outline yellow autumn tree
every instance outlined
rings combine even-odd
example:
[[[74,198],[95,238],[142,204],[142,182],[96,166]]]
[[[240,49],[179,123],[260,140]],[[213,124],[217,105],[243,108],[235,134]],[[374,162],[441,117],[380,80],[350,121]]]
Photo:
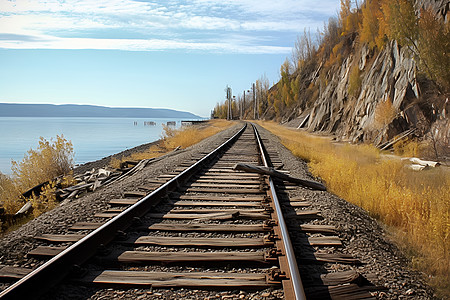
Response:
[[[215,107],[213,112],[213,116],[216,118],[222,119],[226,119],[227,115],[227,107],[225,103],[217,103]]]
[[[359,16],[358,12],[352,9],[351,0],[341,0],[341,8],[339,14],[339,20],[341,24],[342,30],[342,35],[345,35],[358,31],[359,23]]]
[[[360,38],[361,42],[367,43],[370,49],[374,49],[375,47],[382,48],[385,42],[385,25],[383,11],[382,13],[380,0],[372,0],[370,1],[366,1],[362,8],[362,22],[360,30]]]

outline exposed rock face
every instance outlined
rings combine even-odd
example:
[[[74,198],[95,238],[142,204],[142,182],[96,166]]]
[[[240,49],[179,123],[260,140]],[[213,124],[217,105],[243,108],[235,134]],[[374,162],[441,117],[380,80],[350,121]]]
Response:
[[[416,64],[407,48],[399,48],[397,42],[393,41],[382,50],[371,63],[369,59],[369,51],[365,45],[361,48],[360,53],[347,57],[337,71],[332,69],[329,73],[329,82],[310,111],[310,117],[305,127],[312,131],[322,131],[333,132],[342,138],[354,141],[370,140],[378,143],[399,133],[414,125],[417,121],[415,117],[420,110],[414,110],[414,106],[409,105],[416,99],[420,97],[420,93],[416,78]],[[375,125],[375,111],[379,102],[388,100],[392,102],[394,108],[400,113],[388,126],[380,127]],[[361,73],[361,90],[356,99],[348,95],[349,76],[352,64],[357,64]],[[379,134],[380,129],[384,134]]]
[[[450,6],[450,2],[447,0],[416,0],[415,3],[416,9],[420,10],[423,9],[430,9],[440,18],[444,19],[445,22],[449,22],[447,13],[449,12]]]

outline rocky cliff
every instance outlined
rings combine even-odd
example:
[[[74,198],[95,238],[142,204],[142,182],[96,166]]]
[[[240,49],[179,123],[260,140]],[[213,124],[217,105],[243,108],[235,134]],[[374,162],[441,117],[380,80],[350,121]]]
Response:
[[[336,69],[332,68],[327,75],[328,83],[319,96],[312,107],[303,112],[302,116],[309,119],[304,123],[304,127],[311,131],[321,131],[332,132],[344,139],[355,141],[372,140],[377,143],[381,142],[383,138],[388,139],[412,126],[417,126],[421,110],[417,109],[418,103],[414,104],[420,96],[420,92],[416,76],[416,65],[407,48],[400,49],[394,40],[370,62],[369,51],[366,46],[361,47],[360,53],[355,53],[344,59],[342,65]],[[391,99],[394,108],[401,113],[391,122],[394,124],[383,127],[381,133],[375,124],[375,110],[379,102]],[[350,69],[355,62],[361,73],[361,86],[359,96],[355,99],[350,97],[348,91]],[[316,77],[313,82],[320,79]]]
[[[449,108],[449,93],[441,90],[430,80],[418,72],[418,67],[413,54],[408,47],[400,47],[396,40],[390,41],[379,53],[370,51],[367,45],[357,45],[359,39],[352,39],[351,51],[343,58],[341,63],[325,69],[322,63],[309,73],[307,81],[313,85],[320,86],[316,100],[299,106],[297,113],[297,118],[291,121],[292,126],[305,128],[310,131],[332,133],[339,139],[348,140],[355,142],[363,141],[381,145],[404,133],[423,138],[427,136],[432,139],[438,139],[444,150],[449,151],[450,125],[448,114]],[[432,8],[436,15],[447,22],[449,7],[449,1],[443,1],[418,0],[416,8]],[[388,118],[386,122],[380,121],[380,104],[387,101],[392,103],[392,117]],[[356,93],[349,94],[349,86],[351,79],[351,71],[358,67],[359,87]],[[292,115],[286,116],[283,120],[292,119]]]

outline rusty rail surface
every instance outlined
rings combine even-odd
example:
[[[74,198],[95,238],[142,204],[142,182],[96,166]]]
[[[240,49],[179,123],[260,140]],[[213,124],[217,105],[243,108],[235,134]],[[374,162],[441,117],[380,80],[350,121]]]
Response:
[[[280,203],[279,203],[274,183],[270,175],[268,179],[269,183],[269,188],[272,200],[276,210],[277,220],[281,233],[281,237],[289,270],[288,278],[288,282],[283,281],[284,290],[286,299],[293,299],[302,300],[306,298],[297,263],[294,250],[290,239],[289,234],[283,215]],[[255,125],[252,124],[257,141],[262,160],[265,167],[272,167],[269,156],[267,155],[266,150],[260,137]]]

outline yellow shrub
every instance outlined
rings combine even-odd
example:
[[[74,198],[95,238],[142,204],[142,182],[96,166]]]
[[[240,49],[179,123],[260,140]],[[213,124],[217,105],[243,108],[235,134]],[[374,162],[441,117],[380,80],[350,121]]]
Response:
[[[357,97],[360,91],[361,86],[362,82],[359,67],[357,63],[351,68],[351,70],[349,75],[348,92],[349,96]]]
[[[208,137],[213,135],[226,128],[231,126],[234,123],[223,120],[214,120],[214,122],[210,122],[209,126],[200,129],[194,126],[184,127],[176,130],[169,127],[164,127],[163,139],[161,147],[169,152],[177,147],[186,148],[195,144]]]
[[[121,166],[122,160],[119,158],[114,157],[110,159],[109,165],[113,168],[119,169]]]
[[[50,139],[50,142],[42,137],[41,136],[37,150],[30,149],[21,162],[12,161],[12,165],[13,177],[17,185],[24,191],[44,182],[51,180],[60,175],[68,174],[72,171],[73,165],[73,156],[74,156],[72,143],[65,139],[62,135],[56,137],[56,140]]]
[[[336,55],[341,54],[343,46],[343,43],[342,42],[337,44],[333,47],[332,52],[335,55],[333,56],[338,56]]]
[[[0,206],[4,208],[5,213],[11,214],[17,212],[23,204],[18,200],[21,193],[20,192],[14,182],[10,177],[0,173],[0,199],[1,201]]]
[[[61,136],[57,136],[56,140],[52,140],[48,141],[41,137],[37,150],[30,149],[21,162],[12,161],[12,166],[13,176],[9,177],[0,173],[0,194],[1,204],[6,214],[15,214],[27,201],[31,201],[33,208],[33,215],[36,216],[55,207],[56,203],[55,187],[56,183],[54,179],[61,175],[67,175],[59,179],[62,187],[66,187],[73,184],[74,180],[71,175],[73,164],[73,150],[72,143]],[[30,189],[42,183],[48,181],[52,182],[43,187],[40,196],[33,195],[30,199],[22,199],[21,194]]]
[[[411,157],[415,157],[420,156],[422,147],[421,146],[417,141],[413,141],[409,139],[404,139],[399,141],[393,145],[394,151],[395,154],[400,156]]]
[[[379,101],[375,109],[375,117],[374,115],[375,126],[378,128],[383,128],[393,120],[397,113],[396,109],[394,107],[390,98],[388,98],[384,101]]]
[[[29,200],[31,201],[33,209],[33,213],[34,217],[37,217],[43,213],[52,209],[57,205],[56,195],[55,193],[56,189],[55,182],[51,182],[43,187],[41,190],[41,194],[38,196],[33,195]]]

